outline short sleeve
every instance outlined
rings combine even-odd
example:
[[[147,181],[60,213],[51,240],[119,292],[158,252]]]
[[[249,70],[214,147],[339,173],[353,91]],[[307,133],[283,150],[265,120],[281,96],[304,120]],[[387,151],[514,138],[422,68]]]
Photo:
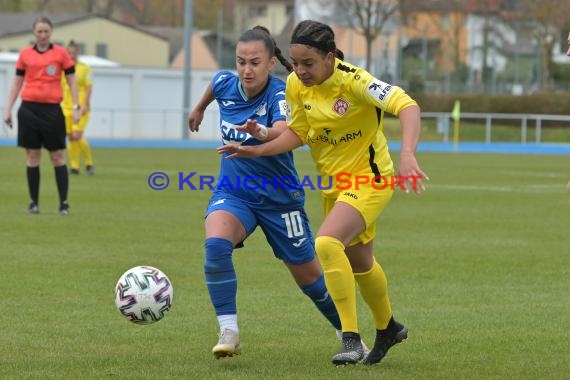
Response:
[[[287,77],[286,94],[286,103],[288,117],[287,118],[288,127],[302,140],[303,144],[307,144],[307,138],[309,127],[304,110],[302,100],[299,95],[298,87],[299,85],[294,73],[292,73]]]
[[[221,94],[225,93],[225,89],[227,88],[229,81],[227,81],[235,75],[228,71],[219,71],[214,77],[211,82],[214,96],[217,99]]]
[[[26,50],[23,49],[21,50],[16,63],[16,74],[22,76],[23,76],[26,70],[26,66],[24,57],[26,53]]]
[[[273,92],[269,94],[269,111],[268,126],[272,126],[275,122],[280,121],[285,121],[287,117],[287,107],[285,97],[285,83],[280,80],[280,79],[274,78],[270,79],[276,83],[276,85],[271,87]]]
[[[402,88],[382,81],[376,78],[368,73],[364,71],[360,75],[364,80],[356,82],[360,84],[363,87],[357,89],[356,91],[364,101],[394,115],[398,115],[400,111],[410,106],[417,104]]]
[[[60,53],[62,56],[62,67],[64,71],[68,71],[70,69],[75,66],[75,63],[65,48],[61,47],[59,47]]]

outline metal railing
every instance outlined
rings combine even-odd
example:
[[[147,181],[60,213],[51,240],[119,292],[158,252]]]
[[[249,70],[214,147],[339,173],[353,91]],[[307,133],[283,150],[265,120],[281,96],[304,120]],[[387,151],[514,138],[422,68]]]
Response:
[[[500,120],[516,121],[520,119],[520,143],[528,143],[528,136],[529,122],[533,120],[535,129],[535,143],[542,143],[542,134],[543,122],[548,121],[570,123],[570,115],[529,114],[486,113],[461,113],[460,120],[479,120],[484,121],[485,127],[485,143],[492,143],[492,137],[493,121]],[[437,131],[443,135],[443,142],[449,142],[451,127],[452,114],[444,112],[422,112],[422,118],[427,119],[431,118],[436,119]]]
[[[188,114],[181,109],[145,109],[123,108],[93,108],[86,133],[88,137],[107,139],[143,139],[176,140],[183,139],[183,128],[188,128],[184,116]],[[511,128],[520,128],[520,143],[529,143],[529,129],[534,130],[534,143],[543,143],[543,123],[559,122],[570,127],[570,115],[526,114],[480,113],[461,113],[461,123],[468,121],[476,121],[484,127],[484,143],[491,143],[493,129],[497,127],[498,121],[506,121]],[[219,121],[219,115],[216,107],[209,107],[206,111],[199,133],[190,133],[190,139],[206,141],[219,140],[220,134],[218,125]],[[452,137],[453,120],[450,112],[422,112],[422,120],[435,120],[437,132],[442,135],[442,142],[449,142]],[[0,137],[9,138],[16,136],[16,128],[9,129],[4,125]],[[17,105],[13,110],[14,126],[17,127]],[[3,107],[0,105],[0,114],[3,114]]]

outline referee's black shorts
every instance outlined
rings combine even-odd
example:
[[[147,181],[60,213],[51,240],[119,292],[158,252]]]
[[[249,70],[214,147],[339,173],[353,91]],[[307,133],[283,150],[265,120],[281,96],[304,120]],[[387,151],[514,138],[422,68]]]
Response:
[[[43,147],[50,151],[54,151],[66,148],[66,138],[65,119],[60,104],[54,104],[23,101],[18,111],[18,146],[30,149],[40,149]]]

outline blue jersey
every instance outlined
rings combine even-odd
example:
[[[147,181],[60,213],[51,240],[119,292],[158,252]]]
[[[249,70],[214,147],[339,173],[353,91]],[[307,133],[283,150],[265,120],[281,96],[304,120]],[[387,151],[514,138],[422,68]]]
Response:
[[[304,204],[304,192],[300,184],[294,164],[292,151],[269,157],[226,159],[227,153],[223,155],[215,191],[229,193],[253,206],[270,207],[290,207]],[[270,76],[267,85],[259,95],[252,99],[248,99],[243,90],[238,76],[228,71],[221,71],[212,80],[213,92],[218,104],[220,112],[220,127],[223,143],[230,144],[257,145],[263,143],[247,133],[239,131],[235,128],[244,124],[249,119],[253,119],[269,128],[276,122],[286,119],[285,84],[280,79]]]

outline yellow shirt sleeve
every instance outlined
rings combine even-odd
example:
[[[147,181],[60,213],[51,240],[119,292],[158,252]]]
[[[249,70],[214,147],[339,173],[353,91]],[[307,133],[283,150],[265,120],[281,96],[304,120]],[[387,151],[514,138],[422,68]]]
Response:
[[[302,84],[297,77],[295,73],[291,73],[287,78],[286,87],[286,100],[288,108],[287,123],[293,132],[298,135],[304,144],[307,144],[307,138],[309,130],[309,125],[303,108],[304,106],[301,98],[299,95],[299,88]]]
[[[360,88],[360,95],[362,100],[383,110],[394,115],[398,116],[401,111],[406,108],[413,105],[417,105],[416,101],[411,98],[402,88],[382,81],[365,72],[362,73],[368,78],[360,83],[365,83],[366,85]]]

